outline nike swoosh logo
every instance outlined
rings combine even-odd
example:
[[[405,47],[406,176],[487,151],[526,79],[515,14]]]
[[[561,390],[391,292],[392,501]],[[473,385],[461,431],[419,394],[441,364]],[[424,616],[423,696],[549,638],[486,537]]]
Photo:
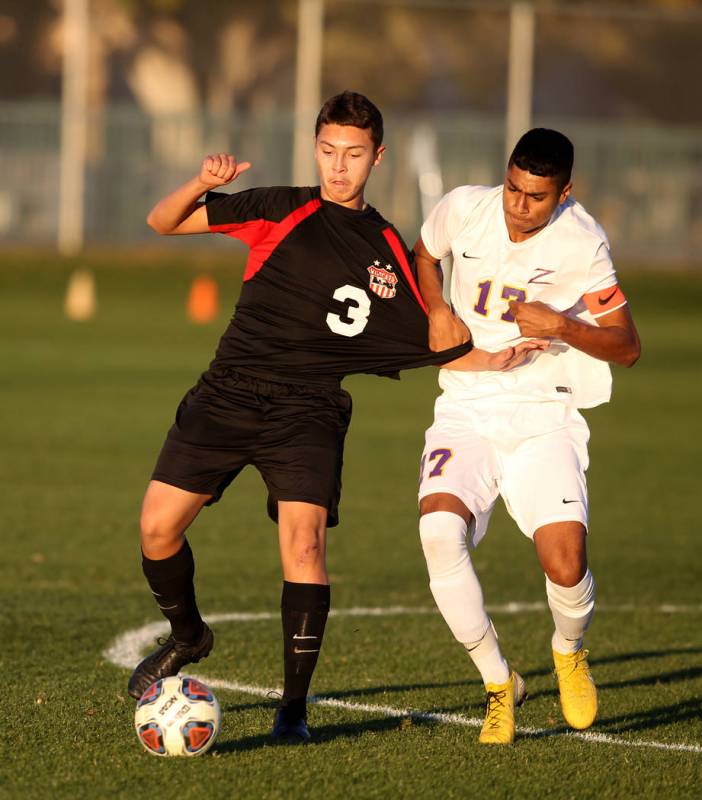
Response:
[[[606,298],[604,299],[600,297],[599,299],[598,297],[598,303],[602,306],[606,305],[609,301],[613,298],[617,291],[616,287],[613,292]]]
[[[571,500],[562,499],[562,503],[565,504],[573,503],[577,502],[581,502],[581,501],[577,499]]]
[[[292,638],[294,639],[292,640],[303,640],[316,639],[319,637],[311,635],[309,636],[297,635],[299,634],[294,634]]]
[[[480,258],[479,256],[471,255],[466,252],[462,253],[463,258],[470,259],[474,259],[479,260]]]
[[[303,649],[295,647],[293,649],[293,654],[317,653],[321,651],[318,649]]]

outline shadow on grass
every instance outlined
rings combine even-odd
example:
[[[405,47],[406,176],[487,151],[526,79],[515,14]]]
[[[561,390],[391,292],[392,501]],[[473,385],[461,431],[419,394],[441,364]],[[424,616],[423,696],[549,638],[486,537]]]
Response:
[[[671,648],[663,650],[653,650],[637,652],[623,653],[602,657],[590,657],[589,662],[593,665],[598,665],[636,661],[666,657],[673,655],[681,655],[688,654],[693,655],[702,653],[702,648],[698,647],[689,647],[685,648]],[[550,666],[549,668],[533,670],[526,672],[522,672],[523,676],[535,676],[546,675],[553,671]]]
[[[667,706],[662,706],[604,718],[598,718],[594,730],[614,734],[650,729],[700,718],[702,714],[702,699],[690,699]],[[435,721],[402,716],[368,720],[314,728],[314,739],[307,746],[320,744],[339,738],[354,738],[369,732],[388,732],[402,729],[408,725],[434,725]],[[325,693],[320,699],[344,700],[430,689],[444,689],[454,687],[483,687],[480,680],[453,681],[373,686]],[[702,666],[692,666],[684,669],[626,678],[620,681],[598,682],[598,689],[620,690],[640,686],[644,687],[692,680],[702,678]],[[694,655],[702,653],[702,647],[689,647],[615,654],[591,661],[596,674],[598,666],[609,664],[628,664],[675,655]],[[236,752],[283,745],[272,741],[268,734],[221,743],[214,748],[221,753]],[[482,713],[482,703],[472,703],[468,701],[455,707],[437,706],[422,711],[425,713]],[[257,709],[274,710],[275,702],[260,701],[248,704],[229,704],[223,710],[229,713]],[[559,726],[531,734],[528,738],[560,735],[569,732],[567,727]],[[541,698],[557,698],[555,679],[553,689],[528,693],[531,701]],[[533,678],[553,674],[550,668],[523,672],[525,678]]]
[[[483,683],[479,680],[467,680],[463,681],[446,681],[442,683],[408,683],[378,686],[367,686],[362,689],[346,689],[336,692],[325,692],[318,697],[323,698],[329,698],[333,700],[343,700],[350,697],[369,697],[377,695],[391,694],[401,692],[411,692],[420,689],[447,689],[453,686],[471,686],[482,687]],[[246,703],[234,704],[223,707],[222,711],[249,711],[255,708],[275,708],[266,702],[262,701],[257,703]],[[276,698],[271,698],[274,702]]]
[[[339,700],[366,697],[427,689],[444,689],[454,687],[464,687],[468,689],[482,689],[482,683],[478,678],[469,680],[388,685],[358,688],[334,692],[325,692],[322,697]],[[658,673],[627,678],[620,681],[596,682],[599,689],[618,689],[639,686],[648,686],[692,680],[702,677],[702,666],[693,666],[665,673]],[[589,660],[595,671],[599,666],[607,664],[630,663],[675,655],[693,655],[702,653],[702,648],[691,647],[660,650],[653,650],[618,654]],[[472,708],[482,710],[482,694],[480,703],[472,704],[462,704],[457,707],[432,708],[430,712],[449,713]],[[552,667],[519,672],[526,678],[545,677],[553,674]],[[553,688],[534,692],[529,690],[529,698],[533,700],[542,697],[552,697],[557,690],[554,676]]]
[[[665,725],[676,724],[689,720],[695,720],[699,721],[702,715],[702,699],[697,698],[679,702],[666,706],[660,706],[643,711],[636,711],[626,714],[597,720],[597,729],[604,729],[609,733],[622,733],[657,728]]]
[[[681,681],[692,680],[702,677],[702,666],[678,670],[666,673],[658,673],[651,675],[644,676],[606,683],[602,682],[598,683],[599,688],[619,689],[634,686],[651,686],[681,682]]]
[[[622,734],[655,729],[691,720],[699,720],[702,716],[702,698],[697,697],[672,704],[645,709],[633,709],[629,712],[609,717],[598,717],[593,730],[613,734]],[[691,666],[687,668],[623,678],[623,680],[597,681],[598,689],[616,691],[638,687],[652,687],[694,680],[702,678],[702,666]],[[675,655],[696,655],[702,653],[702,648],[695,647],[625,653],[602,658],[591,661],[596,677],[598,665],[625,663],[632,665],[640,661],[659,658],[665,658]],[[553,728],[535,735],[538,736],[549,736],[567,732],[568,728]],[[529,696],[531,700],[554,695],[553,691],[547,691],[531,692]],[[527,678],[548,674],[548,671],[539,670],[524,674]]]
[[[610,689],[614,690],[642,686],[654,686],[658,684],[668,684],[697,679],[702,677],[702,666],[693,666],[668,672],[660,672],[649,675],[640,675],[623,679],[604,682],[597,680],[597,669],[600,665],[623,663],[632,664],[639,661],[658,658],[664,658],[674,655],[694,655],[702,653],[702,648],[696,647],[674,648],[663,650],[623,653],[601,658],[589,659],[599,689]],[[546,676],[552,673],[552,669],[540,669],[522,672],[523,676],[527,678]],[[532,700],[551,695],[552,691],[547,690],[535,692],[529,691],[529,696]]]
[[[427,689],[441,689],[453,687],[482,687],[482,682],[478,680],[453,681],[392,685],[385,685],[326,692],[318,696],[322,699],[343,700],[349,698],[358,698]],[[222,710],[226,712],[232,712],[247,711],[255,709],[275,709],[276,698],[271,698],[271,701],[263,701],[248,703],[232,704],[223,706]],[[309,702],[314,703],[316,699],[313,695]]]
[[[482,687],[482,681],[473,679],[468,680],[422,683],[385,685],[373,687],[356,688],[352,689],[334,692],[325,692],[321,697],[340,700],[351,697],[365,697],[377,695],[420,690],[427,689],[440,689],[463,686],[468,687],[472,685]]]
[[[406,717],[377,719],[323,726],[313,726],[312,731],[313,739],[303,746],[308,747],[313,747],[342,738],[352,739],[357,738],[367,733],[383,733],[403,730],[407,727],[413,727],[425,725],[433,725],[437,723],[419,719]],[[213,753],[222,754],[256,750],[266,747],[272,748],[302,746],[298,743],[291,743],[277,742],[271,739],[270,734],[247,737],[236,740],[220,741],[213,748]]]

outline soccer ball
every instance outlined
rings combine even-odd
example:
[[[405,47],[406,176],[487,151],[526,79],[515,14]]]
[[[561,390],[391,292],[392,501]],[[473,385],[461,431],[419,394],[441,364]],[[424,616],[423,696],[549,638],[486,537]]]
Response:
[[[184,676],[170,676],[155,682],[146,690],[138,701],[135,716],[135,729],[140,742],[149,753],[160,756],[195,756],[204,753],[213,745],[220,730],[221,714],[217,699],[209,688],[195,678]]]

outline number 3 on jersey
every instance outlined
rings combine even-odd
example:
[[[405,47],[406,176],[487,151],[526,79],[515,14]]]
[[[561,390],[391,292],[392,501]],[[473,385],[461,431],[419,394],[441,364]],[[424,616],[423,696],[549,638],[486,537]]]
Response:
[[[345,313],[347,320],[336,314],[328,313],[326,319],[327,325],[334,333],[351,338],[361,333],[366,327],[371,309],[371,302],[366,292],[361,288],[346,284],[336,289],[333,295],[333,299],[346,304]]]

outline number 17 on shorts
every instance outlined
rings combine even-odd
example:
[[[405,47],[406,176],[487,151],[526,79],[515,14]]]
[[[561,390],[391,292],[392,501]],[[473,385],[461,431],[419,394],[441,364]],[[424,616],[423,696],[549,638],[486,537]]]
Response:
[[[423,454],[420,462],[419,481],[419,485],[421,486],[425,476],[425,469],[429,470],[426,476],[428,479],[443,476],[445,466],[454,454],[450,448],[437,448]]]

